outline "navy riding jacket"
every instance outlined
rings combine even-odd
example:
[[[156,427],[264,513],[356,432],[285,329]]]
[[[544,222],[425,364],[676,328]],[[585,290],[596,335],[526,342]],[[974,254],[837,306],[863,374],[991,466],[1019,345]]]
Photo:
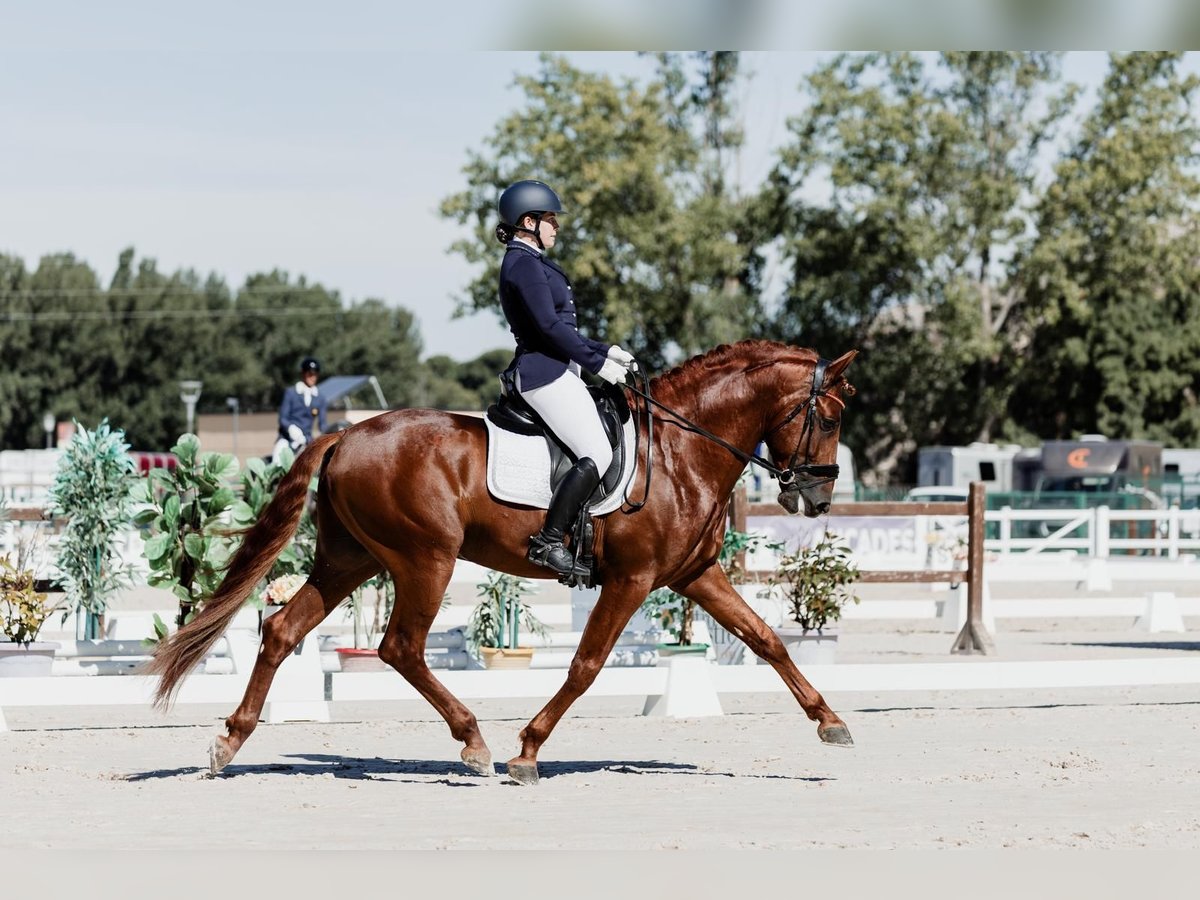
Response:
[[[326,398],[318,394],[311,398],[311,403],[306,403],[304,397],[295,385],[285,391],[279,414],[279,436],[288,438],[288,425],[296,424],[304,434],[306,442],[311,440],[313,421],[316,417],[320,434],[326,430]]]
[[[507,370],[517,369],[521,390],[529,390],[546,385],[561,376],[571,361],[595,375],[603,365],[611,345],[579,335],[570,282],[564,271],[528,244],[515,240],[510,242],[501,266],[499,289],[501,306],[517,344],[516,355]]]

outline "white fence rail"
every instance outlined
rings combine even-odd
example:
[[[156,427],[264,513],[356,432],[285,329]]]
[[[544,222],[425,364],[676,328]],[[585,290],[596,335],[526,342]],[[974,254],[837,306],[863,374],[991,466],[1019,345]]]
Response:
[[[1048,551],[1072,550],[1095,558],[1107,558],[1115,555],[1138,554],[1177,559],[1184,554],[1200,554],[1200,515],[1194,510],[1183,510],[1178,507],[1150,510],[1113,510],[1106,506],[1080,510],[1019,510],[1008,507],[985,512],[985,523],[999,523],[999,537],[985,541],[985,548],[1005,555],[1017,553],[1036,554]],[[1013,526],[1018,523],[1045,525],[1046,535],[1037,537],[1013,537]],[[1114,529],[1149,523],[1150,537],[1114,536]]]

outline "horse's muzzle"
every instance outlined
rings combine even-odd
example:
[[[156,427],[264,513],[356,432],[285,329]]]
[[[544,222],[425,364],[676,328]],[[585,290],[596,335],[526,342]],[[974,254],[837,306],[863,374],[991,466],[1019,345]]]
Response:
[[[804,514],[808,519],[823,515],[829,512],[831,505],[830,501],[822,499],[815,501],[806,496],[801,489],[781,491],[778,497],[778,501],[788,514],[794,515],[800,512],[801,502],[803,500]]]

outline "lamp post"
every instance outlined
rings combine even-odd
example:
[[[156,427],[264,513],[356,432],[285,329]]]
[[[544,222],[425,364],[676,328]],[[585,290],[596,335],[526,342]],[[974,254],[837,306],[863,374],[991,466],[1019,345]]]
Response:
[[[46,445],[46,449],[51,449],[53,432],[56,424],[56,416],[51,412],[46,412],[42,419],[42,426],[45,433]]]
[[[232,413],[232,433],[233,455],[238,458],[238,419],[240,404],[239,398],[231,396],[225,398],[225,403]]]
[[[194,416],[196,403],[201,394],[203,382],[199,380],[179,380],[180,396],[186,407],[187,423],[187,433],[194,434]]]

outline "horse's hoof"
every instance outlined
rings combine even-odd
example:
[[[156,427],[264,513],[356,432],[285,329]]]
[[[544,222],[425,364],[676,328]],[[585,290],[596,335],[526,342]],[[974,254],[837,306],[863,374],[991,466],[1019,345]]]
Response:
[[[228,744],[227,739],[223,736],[219,735],[213,739],[209,749],[209,777],[216,777],[231,761],[234,755]]]
[[[507,767],[508,776],[520,785],[530,785],[537,784],[539,780],[538,772],[536,763],[531,763],[516,759],[508,762]]]
[[[493,776],[495,771],[491,755],[486,748],[480,749],[464,748],[460,754],[463,762],[474,773],[485,776]]]
[[[843,724],[839,724],[818,728],[818,735],[822,742],[835,746],[852,747],[854,742],[847,727]]]

